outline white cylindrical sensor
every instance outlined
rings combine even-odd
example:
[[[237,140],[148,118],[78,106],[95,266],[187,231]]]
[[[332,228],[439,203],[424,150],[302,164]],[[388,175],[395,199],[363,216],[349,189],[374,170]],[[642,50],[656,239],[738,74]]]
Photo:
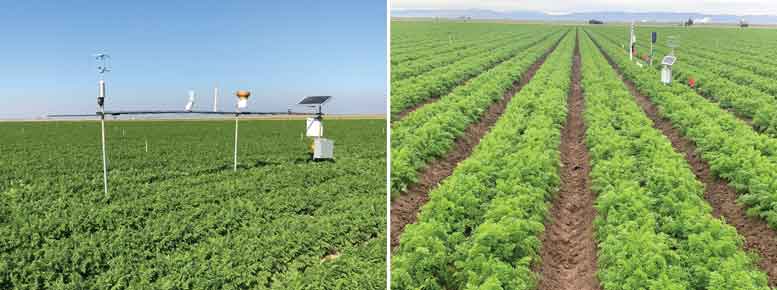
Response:
[[[316,118],[307,118],[306,123],[306,136],[311,137],[323,137],[323,125],[320,119]]]
[[[193,108],[193,107],[195,100],[195,92],[192,90],[190,90],[189,93],[189,99],[185,107],[186,112],[187,111],[191,111]]]
[[[99,83],[99,97],[101,98],[105,98],[106,92],[106,85],[105,80],[100,80]]]
[[[246,108],[248,103],[247,104],[248,99],[251,94],[249,91],[245,90],[240,90],[236,92],[236,96],[238,97],[238,101],[237,105],[239,109],[241,109]]]
[[[213,112],[216,112],[218,108],[218,88],[214,88],[214,95],[213,108]]]

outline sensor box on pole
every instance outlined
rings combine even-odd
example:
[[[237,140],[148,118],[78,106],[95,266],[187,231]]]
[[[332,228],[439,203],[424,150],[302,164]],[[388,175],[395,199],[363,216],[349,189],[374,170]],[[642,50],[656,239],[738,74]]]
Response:
[[[307,118],[306,123],[306,136],[313,138],[313,142],[311,145],[314,160],[329,159],[333,159],[334,143],[332,140],[323,138],[323,121],[322,106],[330,100],[331,100],[331,96],[309,96],[300,101],[298,105],[304,106],[313,109],[315,112],[315,117]]]

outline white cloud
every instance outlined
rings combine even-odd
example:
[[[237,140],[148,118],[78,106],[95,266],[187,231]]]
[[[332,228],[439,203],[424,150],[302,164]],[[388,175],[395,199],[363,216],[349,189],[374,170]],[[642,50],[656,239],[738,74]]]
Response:
[[[694,12],[710,14],[728,14],[741,15],[748,14],[761,15],[765,14],[777,15],[777,1],[755,0],[635,0],[631,1],[619,0],[590,0],[584,1],[562,0],[391,0],[391,7],[395,9],[401,8],[408,9],[428,8],[435,9],[468,9],[475,8],[501,11],[520,10],[547,11],[584,12],[616,11],[637,12]]]

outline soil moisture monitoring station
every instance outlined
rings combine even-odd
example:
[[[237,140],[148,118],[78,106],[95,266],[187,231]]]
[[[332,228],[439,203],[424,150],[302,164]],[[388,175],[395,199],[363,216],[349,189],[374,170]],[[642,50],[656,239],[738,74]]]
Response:
[[[334,141],[324,138],[323,112],[322,106],[331,100],[332,96],[310,96],[304,98],[295,105],[308,109],[304,112],[294,112],[290,109],[284,112],[242,111],[248,107],[248,100],[252,93],[246,90],[238,90],[235,94],[238,100],[234,112],[216,110],[217,95],[218,91],[214,90],[214,111],[197,111],[193,109],[195,94],[190,90],[189,98],[184,110],[170,110],[106,111],[104,106],[106,97],[106,82],[104,78],[105,73],[110,71],[109,63],[110,55],[103,53],[94,55],[98,63],[97,69],[100,76],[97,102],[98,108],[95,114],[51,114],[46,117],[57,118],[99,116],[101,124],[101,136],[103,169],[104,191],[107,195],[108,189],[108,165],[105,136],[105,116],[134,115],[183,114],[222,115],[234,115],[235,119],[234,146],[234,159],[233,170],[237,171],[238,156],[239,116],[244,115],[304,115],[311,116],[306,119],[306,136],[312,138],[311,150],[313,160],[322,160],[333,159]]]

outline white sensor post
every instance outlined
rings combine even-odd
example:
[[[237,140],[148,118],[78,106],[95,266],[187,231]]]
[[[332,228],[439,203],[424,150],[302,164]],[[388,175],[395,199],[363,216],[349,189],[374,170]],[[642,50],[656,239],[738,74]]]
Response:
[[[104,103],[106,95],[106,83],[104,79],[104,74],[110,71],[108,64],[108,60],[110,56],[104,53],[100,53],[95,55],[98,65],[97,69],[100,76],[99,85],[98,106],[100,111],[101,123],[101,138],[102,152],[103,166],[104,188],[104,193],[108,195],[108,166],[105,136],[105,116]]]
[[[214,90],[214,95],[213,108],[213,112],[217,112],[218,110],[218,95],[219,91],[218,87],[215,87]]]
[[[237,166],[238,158],[237,160],[238,144],[238,134],[239,118],[241,109],[246,108],[248,103],[247,102],[250,95],[250,92],[246,90],[239,90],[235,93],[238,99],[237,108],[236,107],[237,112],[235,115],[235,130],[234,153],[234,158],[233,171],[237,171]]]
[[[636,43],[635,24],[633,20],[630,27],[629,46],[629,61],[633,60],[633,58],[636,48]]]

